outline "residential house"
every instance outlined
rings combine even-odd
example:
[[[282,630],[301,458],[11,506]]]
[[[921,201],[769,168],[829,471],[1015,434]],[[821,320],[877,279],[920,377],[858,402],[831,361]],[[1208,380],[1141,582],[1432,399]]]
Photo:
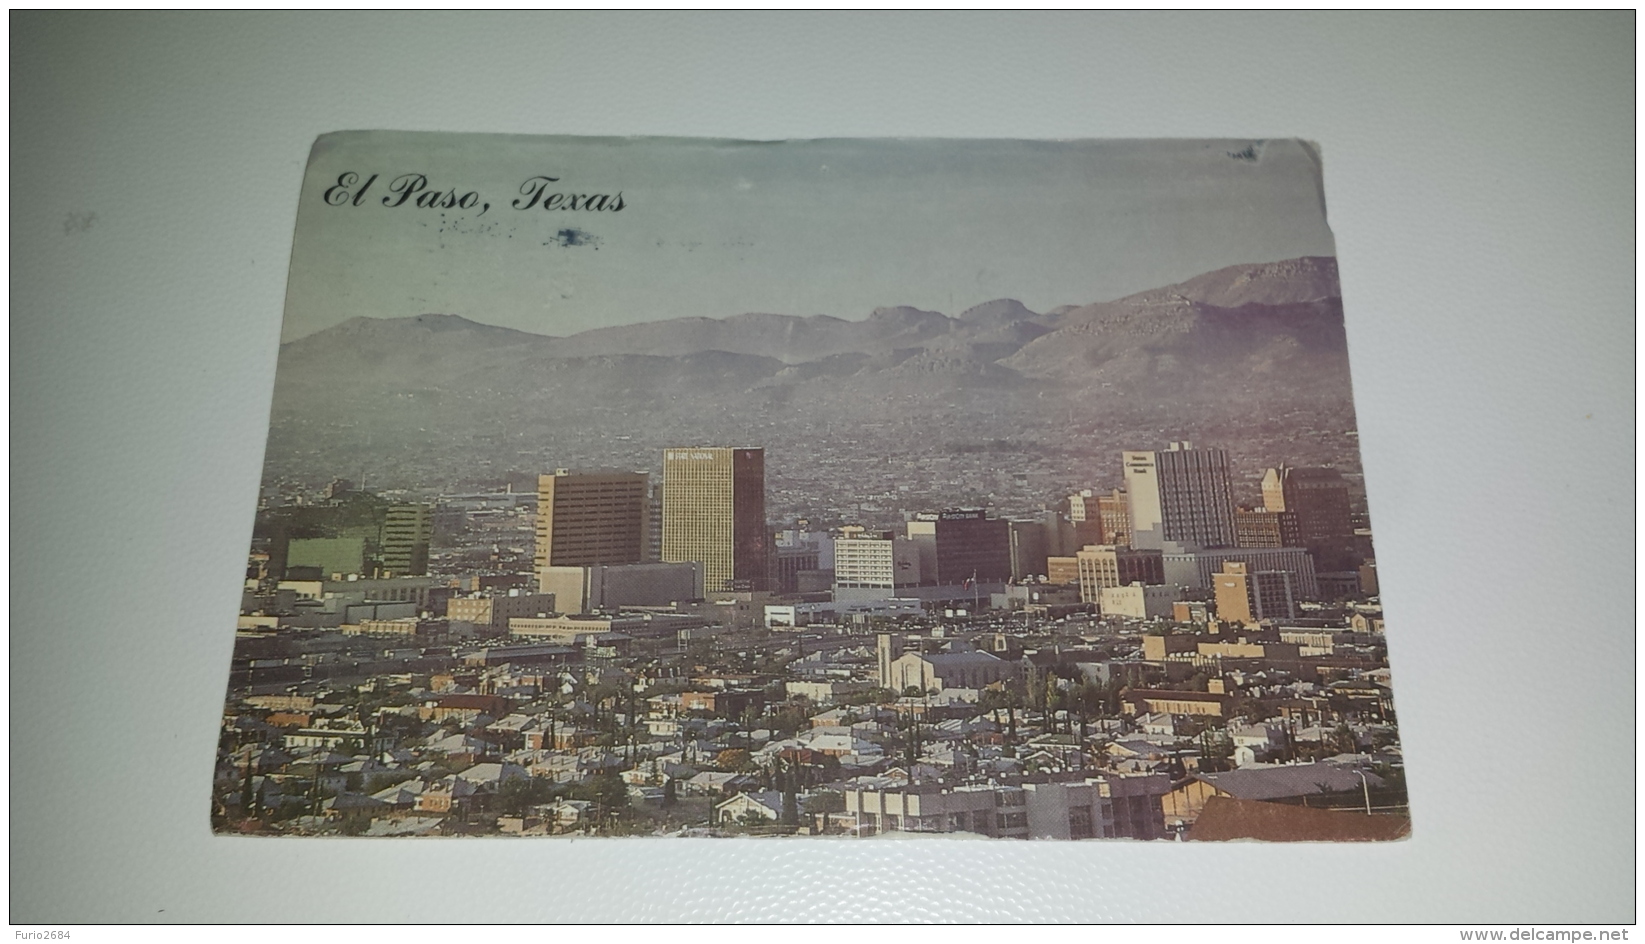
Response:
[[[1159,713],[1221,717],[1225,715],[1232,697],[1221,693],[1143,689],[1133,689],[1123,696],[1122,709],[1128,714]]]
[[[452,719],[465,723],[473,722],[482,715],[492,718],[504,718],[509,712],[510,702],[500,696],[475,694],[448,694],[426,702],[418,712],[420,720],[440,722]]]
[[[729,772],[713,771],[704,771],[686,780],[680,787],[680,791],[683,795],[702,796],[726,796],[751,788],[756,781],[748,775]]]
[[[409,810],[415,807],[417,799],[425,789],[425,784],[421,779],[414,778],[375,792],[372,796],[390,808],[398,810]]]
[[[1242,768],[1224,772],[1196,773],[1180,784],[1164,798],[1163,809],[1167,825],[1192,825],[1212,796],[1226,796],[1244,800],[1283,802],[1305,805],[1308,799],[1359,791],[1368,792],[1382,787],[1384,781],[1375,774],[1355,768],[1319,763]]]
[[[479,763],[456,774],[457,777],[475,785],[493,791],[509,780],[530,778],[530,774],[523,767],[510,763]]]
[[[413,809],[419,812],[445,814],[464,812],[472,807],[479,790],[474,784],[454,776],[448,776],[428,785],[416,798]]]
[[[758,791],[754,792],[740,792],[729,798],[716,803],[713,810],[713,822],[717,824],[741,824],[753,819],[774,823],[780,819],[782,808],[782,794],[776,791]]]
[[[343,792],[325,800],[321,803],[322,815],[329,821],[351,823],[363,821],[368,822],[376,815],[386,810],[390,805],[372,796],[355,793]]]

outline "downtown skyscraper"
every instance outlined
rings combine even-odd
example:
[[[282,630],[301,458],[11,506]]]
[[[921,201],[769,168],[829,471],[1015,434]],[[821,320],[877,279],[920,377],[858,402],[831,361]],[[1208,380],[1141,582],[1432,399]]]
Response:
[[[1310,549],[1320,570],[1333,571],[1355,569],[1362,562],[1356,548],[1349,483],[1337,469],[1326,467],[1280,467],[1267,469],[1262,482],[1266,511],[1293,515],[1301,545]]]
[[[705,595],[732,589],[764,590],[768,581],[769,536],[765,516],[764,453],[762,448],[706,448],[671,448],[664,451],[662,507],[662,560],[666,562],[699,562],[702,568]]]
[[[1172,442],[1168,450],[1156,452],[1130,451],[1123,452],[1124,475],[1129,504],[1133,548],[1163,549],[1168,542],[1189,549],[1231,547],[1235,545],[1234,506],[1227,453],[1220,449],[1193,449],[1191,442]]]
[[[535,563],[538,572],[548,567],[635,563],[644,559],[648,511],[648,475],[643,472],[573,472],[565,469],[539,476]]]

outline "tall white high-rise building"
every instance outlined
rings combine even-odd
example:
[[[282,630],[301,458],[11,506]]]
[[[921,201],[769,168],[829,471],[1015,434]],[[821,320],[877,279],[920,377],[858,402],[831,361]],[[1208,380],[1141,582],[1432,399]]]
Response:
[[[836,602],[862,602],[896,597],[899,588],[916,587],[921,583],[919,549],[915,542],[899,537],[878,535],[870,536],[839,537],[833,541],[834,583],[834,598]]]
[[[1156,452],[1124,451],[1123,460],[1133,548],[1164,549],[1168,542],[1188,550],[1235,546],[1234,505],[1227,453],[1220,449],[1194,449],[1189,441],[1171,443],[1168,450]]]

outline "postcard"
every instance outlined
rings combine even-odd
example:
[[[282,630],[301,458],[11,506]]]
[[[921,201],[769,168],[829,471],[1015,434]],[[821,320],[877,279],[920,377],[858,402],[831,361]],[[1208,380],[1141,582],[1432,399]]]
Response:
[[[736,140],[346,132],[315,142],[300,193],[267,443],[224,706],[210,817],[218,833],[282,836],[651,836],[867,839],[915,835],[1027,840],[1370,841],[1407,837],[1410,824],[1320,147],[1301,140]]]

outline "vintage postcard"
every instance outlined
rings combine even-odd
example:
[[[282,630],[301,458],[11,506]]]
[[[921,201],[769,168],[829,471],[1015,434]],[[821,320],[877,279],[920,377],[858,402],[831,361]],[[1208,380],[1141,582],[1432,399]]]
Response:
[[[714,140],[360,132],[326,135],[315,144],[301,189],[267,447],[228,682],[210,816],[217,832],[258,835],[875,837],[933,834],[1032,840],[1389,840],[1409,835],[1409,818],[1320,152],[1307,141]]]

